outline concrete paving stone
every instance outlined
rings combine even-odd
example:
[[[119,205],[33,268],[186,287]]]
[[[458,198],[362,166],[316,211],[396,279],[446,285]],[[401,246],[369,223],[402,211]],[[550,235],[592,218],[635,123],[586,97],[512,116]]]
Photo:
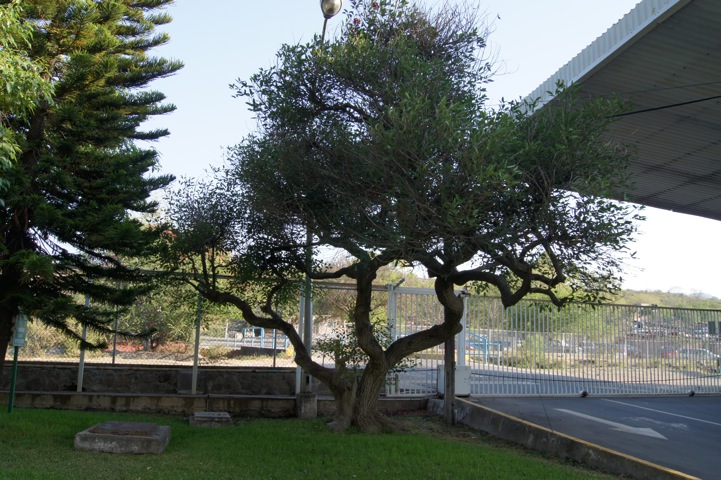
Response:
[[[145,454],[145,453],[158,454],[162,453],[170,441],[170,427],[141,422],[108,421],[104,423],[97,424],[84,431],[76,434],[74,444],[76,450],[116,453]]]
[[[232,425],[232,418],[228,412],[196,412],[189,418],[189,423],[191,426],[210,427],[219,427]]]

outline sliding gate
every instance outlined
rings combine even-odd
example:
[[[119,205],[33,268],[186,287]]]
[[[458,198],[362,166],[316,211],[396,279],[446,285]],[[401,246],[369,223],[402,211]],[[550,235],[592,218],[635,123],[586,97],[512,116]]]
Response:
[[[605,395],[634,394],[652,395],[721,392],[721,378],[719,367],[721,311],[640,306],[571,304],[559,310],[548,301],[526,300],[505,310],[499,299],[462,294],[466,307],[463,332],[456,337],[457,391],[478,395],[576,395],[582,392]],[[388,313],[392,334],[398,338],[442,322],[443,312],[432,290],[388,287]],[[442,376],[443,345],[413,355],[410,368],[390,373],[385,394],[392,396],[428,395],[437,392],[439,370]]]

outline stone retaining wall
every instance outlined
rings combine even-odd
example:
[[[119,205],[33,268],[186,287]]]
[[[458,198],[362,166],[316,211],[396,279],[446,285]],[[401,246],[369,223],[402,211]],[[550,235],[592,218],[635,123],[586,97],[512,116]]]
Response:
[[[15,394],[14,404],[16,408],[34,408],[89,411],[102,411],[183,415],[191,415],[197,412],[215,411],[229,413],[232,417],[247,418],[259,417],[266,418],[289,418],[297,416],[297,404],[296,397],[276,396],[196,395],[153,395],[84,393],[64,392],[19,392]],[[403,411],[427,410],[428,398],[381,398],[378,404],[380,411],[391,414]],[[335,412],[335,403],[331,397],[317,397],[317,415],[321,417],[330,417]],[[8,392],[0,390],[0,406],[8,403]]]
[[[99,365],[85,364],[82,392],[93,393],[153,394],[186,394],[191,392],[192,369],[187,367],[142,366],[126,365]],[[295,396],[295,369],[289,368],[205,367],[199,367],[197,394],[214,395],[250,395]],[[50,392],[77,392],[78,372],[78,364],[30,362],[19,362],[15,391]],[[4,366],[0,390],[9,390],[11,375],[11,362],[6,362]]]

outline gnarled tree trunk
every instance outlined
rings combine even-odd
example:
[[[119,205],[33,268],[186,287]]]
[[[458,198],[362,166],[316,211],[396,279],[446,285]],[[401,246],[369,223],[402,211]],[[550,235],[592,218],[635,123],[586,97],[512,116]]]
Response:
[[[452,283],[441,280],[436,280],[436,292],[439,300],[444,307],[444,322],[421,332],[397,340],[384,352],[367,332],[370,325],[369,309],[363,307],[367,301],[370,306],[368,291],[359,284],[356,308],[354,319],[359,330],[359,342],[369,356],[369,361],[360,380],[352,406],[351,422],[348,422],[348,404],[350,391],[345,389],[343,397],[334,393],[337,407],[336,418],[332,423],[335,428],[354,426],[365,433],[374,433],[397,430],[398,426],[392,420],[381,413],[378,407],[380,393],[384,388],[387,375],[390,369],[409,355],[443,343],[461,331],[460,321],[463,314],[463,301],[455,295]],[[363,333],[367,334],[362,340]]]
[[[381,366],[375,365],[371,362],[364,371],[354,403],[353,420],[352,424],[356,426],[362,431],[366,433],[378,433],[384,431],[393,431],[397,429],[394,423],[379,411],[378,406],[379,398],[381,390],[384,389],[388,369]]]
[[[360,379],[356,376],[352,378],[347,378],[342,381],[338,380],[332,382],[328,386],[334,398],[336,407],[336,412],[333,419],[328,425],[331,430],[340,432],[348,429],[352,425],[354,405],[357,394],[359,382]]]

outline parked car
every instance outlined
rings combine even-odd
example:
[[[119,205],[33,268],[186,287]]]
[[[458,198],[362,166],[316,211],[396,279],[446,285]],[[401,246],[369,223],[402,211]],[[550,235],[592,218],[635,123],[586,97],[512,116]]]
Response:
[[[709,361],[716,361],[718,364],[719,355],[712,352],[707,349],[699,348],[683,348],[679,350],[679,356],[682,358],[691,360],[704,362]]]
[[[660,349],[660,356],[663,358],[675,358],[679,357],[679,352],[677,348],[676,347],[668,346],[662,346]]]
[[[619,355],[631,358],[642,358],[643,356],[641,349],[632,345],[625,344],[621,344],[617,345],[614,345],[614,352]]]
[[[548,350],[549,352],[558,353],[569,353],[581,351],[580,347],[573,345],[562,340],[555,340],[549,345]]]
[[[579,343],[578,350],[582,352],[589,353],[595,353],[597,350],[597,345],[593,342],[583,341]]]
[[[683,348],[679,350],[679,356],[695,364],[699,367],[705,368],[713,372],[717,372],[721,371],[721,358],[719,355],[712,352],[707,349],[699,348]]]

